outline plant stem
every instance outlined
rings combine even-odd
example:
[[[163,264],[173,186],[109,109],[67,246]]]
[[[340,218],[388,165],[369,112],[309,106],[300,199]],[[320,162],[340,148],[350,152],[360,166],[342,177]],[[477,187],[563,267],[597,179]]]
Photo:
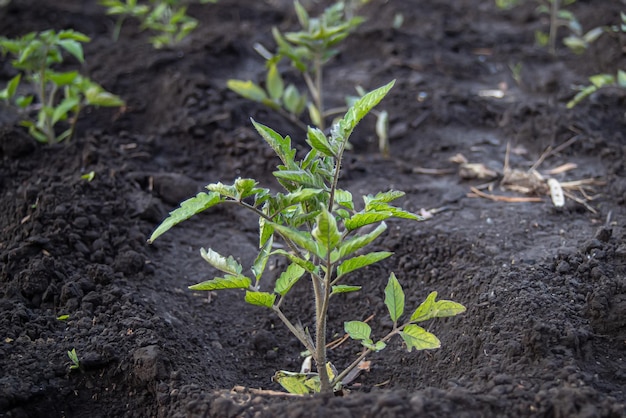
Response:
[[[287,327],[292,333],[305,347],[308,350],[312,353],[315,353],[315,348],[305,334],[301,332],[298,328],[293,325],[280,309],[277,305],[272,306],[272,310],[276,313],[279,318]]]
[[[556,39],[558,27],[558,16],[559,6],[560,0],[551,0],[550,24],[549,39],[549,51],[551,55],[556,55]]]

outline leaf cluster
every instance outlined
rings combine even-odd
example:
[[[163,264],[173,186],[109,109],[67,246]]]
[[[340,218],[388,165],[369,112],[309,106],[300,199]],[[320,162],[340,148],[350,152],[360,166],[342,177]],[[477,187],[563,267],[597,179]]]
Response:
[[[141,21],[141,30],[148,30],[155,33],[149,40],[156,49],[176,45],[189,35],[198,25],[198,21],[187,14],[187,2],[179,0],[152,0],[147,3],[136,0],[99,0],[101,5],[107,8],[107,15],[117,16],[113,37],[117,41],[123,22],[130,17]],[[218,2],[216,0],[197,0],[202,4]]]
[[[33,32],[16,39],[0,38],[0,50],[4,56],[8,55],[13,57],[11,64],[18,72],[0,92],[0,99],[13,102],[16,106],[24,111],[28,111],[36,100],[38,109],[35,120],[22,120],[21,125],[27,127],[31,136],[42,143],[56,143],[71,138],[78,115],[86,105],[110,107],[121,106],[125,103],[118,97],[106,91],[98,84],[74,71],[57,72],[52,69],[53,65],[64,62],[63,52],[69,53],[81,63],[85,62],[81,43],[89,42],[90,38],[83,34],[72,30],[55,31],[49,30],[40,33]],[[61,121],[70,121],[70,127],[57,136],[54,126]],[[18,93],[22,79],[30,83],[31,93],[22,95]]]

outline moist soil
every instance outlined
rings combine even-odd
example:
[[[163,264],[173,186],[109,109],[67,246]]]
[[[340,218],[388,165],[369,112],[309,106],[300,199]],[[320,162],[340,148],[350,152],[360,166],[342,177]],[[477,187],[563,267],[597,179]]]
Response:
[[[398,340],[376,356],[341,396],[286,397],[271,379],[276,370],[300,370],[302,348],[270,311],[246,305],[240,292],[199,293],[187,288],[216,274],[198,255],[202,246],[233,255],[250,267],[257,247],[257,221],[245,211],[216,207],[180,225],[149,246],[146,238],[171,209],[209,183],[249,176],[277,190],[271,174],[278,160],[250,125],[250,117],[292,137],[301,155],[305,151],[304,134],[259,104],[244,100],[226,88],[228,78],[264,80],[264,61],[252,48],[258,42],[273,50],[271,26],[293,31],[297,21],[290,1],[220,0],[216,5],[192,6],[189,10],[201,26],[176,48],[154,50],[136,22],[127,21],[117,42],[111,39],[113,21],[96,1],[19,1],[0,9],[1,34],[10,37],[47,29],[74,29],[91,36],[81,71],[126,100],[125,109],[91,109],[82,116],[74,140],[67,144],[44,146],[29,139],[8,107],[2,106],[0,145],[0,417],[416,417],[538,416],[543,417],[626,417],[626,101],[623,91],[605,89],[569,111],[565,105],[590,75],[626,68],[624,36],[604,35],[583,55],[574,55],[559,42],[555,56],[534,44],[534,30],[547,30],[547,22],[530,3],[508,12],[482,0],[373,1],[360,12],[367,20],[344,44],[325,72],[327,106],[340,106],[357,84],[369,90],[396,79],[396,86],[378,108],[390,112],[390,157],[379,154],[373,119],[366,118],[354,133],[341,181],[355,196],[391,189],[405,190],[404,209],[434,215],[424,222],[394,220],[372,250],[395,252],[392,258],[354,274],[348,283],[362,285],[361,292],[340,297],[330,311],[328,340],[343,336],[343,321],[370,319],[375,336],[390,329],[383,300],[388,272],[395,271],[413,308],[432,291],[467,306],[466,314],[425,324],[443,342],[440,350],[407,353]],[[501,187],[502,175],[517,170],[526,174],[532,167],[562,183],[594,178],[596,186],[556,209],[542,186],[527,194]],[[624,1],[588,1],[569,6],[586,29],[618,22]],[[312,327],[312,305],[307,281],[302,280],[284,306],[288,316]],[[458,154],[499,174],[495,180],[467,178],[466,169],[449,160]],[[348,341],[328,353],[338,368],[349,364],[359,352],[358,344]],[[475,196],[472,186],[489,195],[537,198],[537,202],[496,201]],[[286,261],[276,259],[264,285],[267,289]],[[67,351],[76,348],[81,368],[71,371]],[[3,84],[15,74],[6,59],[0,69]],[[285,65],[285,77],[296,82],[299,76]],[[303,3],[315,13],[324,2]],[[572,163],[567,171],[548,171]],[[93,171],[92,182],[80,177]]]

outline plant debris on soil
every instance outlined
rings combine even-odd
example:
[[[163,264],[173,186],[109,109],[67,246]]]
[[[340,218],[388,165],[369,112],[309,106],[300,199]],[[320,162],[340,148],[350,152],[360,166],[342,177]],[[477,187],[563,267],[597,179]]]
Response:
[[[82,72],[127,101],[124,109],[93,109],[83,114],[71,143],[44,147],[29,138],[10,109],[2,105],[0,117],[0,417],[477,417],[481,416],[626,417],[626,99],[620,92],[602,90],[570,111],[565,106],[590,75],[626,68],[626,57],[614,37],[603,37],[581,56],[560,46],[555,57],[533,43],[533,31],[546,28],[529,4],[506,12],[483,0],[373,1],[359,12],[368,20],[344,44],[326,71],[327,103],[340,106],[357,84],[369,91],[396,78],[396,86],[380,106],[390,114],[390,158],[379,155],[373,119],[365,119],[352,136],[353,149],[346,156],[343,186],[358,195],[393,188],[407,192],[403,207],[432,216],[425,222],[393,221],[376,251],[394,251],[394,256],[353,276],[350,283],[364,286],[358,295],[349,294],[329,312],[329,342],[343,337],[343,320],[369,320],[375,336],[392,327],[385,318],[384,287],[390,270],[395,272],[413,306],[433,290],[468,307],[464,315],[427,324],[442,340],[441,350],[406,353],[399,342],[373,356],[342,397],[290,397],[270,379],[276,370],[299,370],[302,348],[270,311],[246,305],[240,292],[198,293],[186,288],[215,274],[199,256],[199,247],[211,247],[223,254],[243,254],[239,262],[250,267],[256,250],[256,223],[244,211],[216,208],[180,225],[149,246],[145,240],[168,212],[209,183],[249,176],[277,188],[270,172],[278,162],[250,125],[250,117],[292,138],[302,150],[304,134],[259,104],[246,101],[225,87],[229,78],[263,82],[264,62],[252,48],[256,42],[272,47],[271,26],[291,30],[297,22],[290,0],[221,0],[216,4],[191,6],[188,12],[201,22],[196,32],[173,49],[154,50],[136,23],[127,21],[117,42],[111,40],[113,21],[95,1],[14,1],[0,10],[1,35],[11,37],[48,29],[73,29],[89,35]],[[576,169],[550,173],[559,183],[596,178],[591,195],[555,208],[546,193],[520,194],[495,180],[461,177],[451,158],[459,153],[501,177],[508,143],[509,167],[527,173],[545,152],[569,141],[569,145],[549,155],[540,170],[575,164]],[[586,28],[617,23],[624,1],[579,1],[570,7]],[[289,316],[311,321],[314,308],[304,281],[299,282],[284,309]],[[338,369],[352,362],[360,349],[357,342],[347,341],[328,351]],[[532,198],[539,202],[470,198],[472,188],[491,195]],[[14,75],[8,60],[0,61],[0,87]],[[74,370],[67,353],[75,348],[80,366]],[[513,77],[510,67],[521,63],[521,77]],[[325,2],[304,2],[318,13]],[[283,260],[274,260],[275,272],[285,265]],[[92,181],[80,177],[94,171]],[[494,180],[492,190],[480,186]],[[498,88],[500,95],[483,94]]]

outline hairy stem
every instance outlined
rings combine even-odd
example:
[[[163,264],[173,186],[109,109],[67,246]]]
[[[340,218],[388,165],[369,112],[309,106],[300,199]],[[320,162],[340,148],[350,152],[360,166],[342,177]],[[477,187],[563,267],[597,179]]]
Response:
[[[276,313],[279,318],[287,327],[292,333],[304,346],[310,353],[315,353],[315,347],[311,343],[311,342],[303,332],[295,326],[289,320],[280,309],[277,305],[272,306],[272,310]]]

